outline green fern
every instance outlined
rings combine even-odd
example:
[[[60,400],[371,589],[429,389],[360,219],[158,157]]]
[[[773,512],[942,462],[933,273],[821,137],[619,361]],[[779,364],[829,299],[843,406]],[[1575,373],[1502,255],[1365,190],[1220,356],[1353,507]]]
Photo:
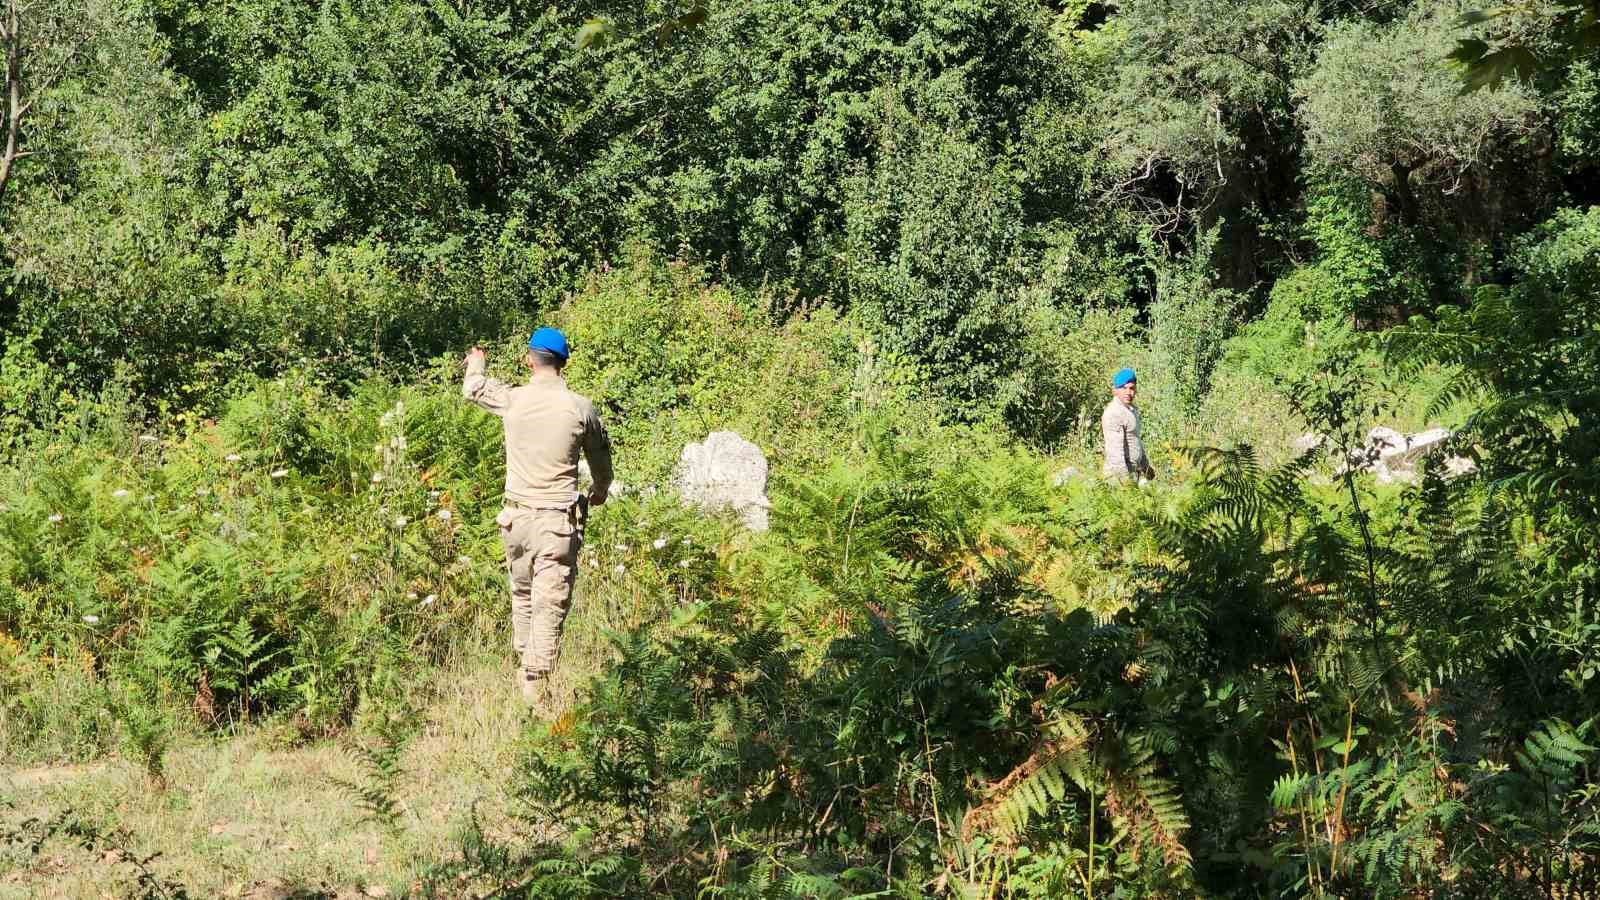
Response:
[[[331,782],[351,796],[367,821],[371,821],[391,832],[398,831],[406,808],[400,797],[400,788],[405,776],[401,759],[420,728],[420,723],[414,711],[402,708],[381,710],[371,725],[373,741],[357,744],[351,751],[363,774],[360,782],[334,778]]]

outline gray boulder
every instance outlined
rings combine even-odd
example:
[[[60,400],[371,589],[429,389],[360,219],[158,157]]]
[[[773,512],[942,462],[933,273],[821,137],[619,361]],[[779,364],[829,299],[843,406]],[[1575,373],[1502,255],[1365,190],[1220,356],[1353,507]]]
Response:
[[[685,503],[707,510],[732,510],[751,531],[767,531],[770,503],[766,494],[768,462],[760,448],[732,432],[712,432],[703,443],[691,443],[684,448],[673,476],[673,485]]]

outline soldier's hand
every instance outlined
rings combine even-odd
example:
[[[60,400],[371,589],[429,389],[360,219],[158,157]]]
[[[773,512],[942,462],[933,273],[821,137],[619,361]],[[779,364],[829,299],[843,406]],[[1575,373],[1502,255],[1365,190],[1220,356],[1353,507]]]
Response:
[[[467,353],[464,360],[464,364],[470,365],[475,361],[482,362],[486,360],[486,353],[482,347],[474,345]]]

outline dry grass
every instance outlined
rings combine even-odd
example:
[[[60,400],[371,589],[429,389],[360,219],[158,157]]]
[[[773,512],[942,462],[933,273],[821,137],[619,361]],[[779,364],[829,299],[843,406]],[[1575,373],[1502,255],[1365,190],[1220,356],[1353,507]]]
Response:
[[[47,817],[68,809],[103,828],[123,830],[129,854],[160,854],[149,866],[161,876],[184,883],[192,897],[395,896],[406,891],[422,865],[447,855],[451,837],[474,810],[492,832],[507,822],[503,787],[511,771],[517,739],[529,715],[552,713],[550,709],[529,710],[515,693],[508,656],[484,653],[433,676],[422,730],[404,753],[401,826],[393,833],[368,820],[333,780],[362,781],[358,764],[346,746],[333,742],[290,748],[276,746],[272,728],[255,729],[223,742],[187,742],[171,750],[167,762],[168,787],[163,793],[151,790],[138,766],[118,759],[87,765],[0,772],[0,822],[13,825],[30,816]],[[137,870],[117,853],[85,851],[65,838],[54,838],[35,855],[17,847],[0,847],[0,897],[98,898],[126,896]]]

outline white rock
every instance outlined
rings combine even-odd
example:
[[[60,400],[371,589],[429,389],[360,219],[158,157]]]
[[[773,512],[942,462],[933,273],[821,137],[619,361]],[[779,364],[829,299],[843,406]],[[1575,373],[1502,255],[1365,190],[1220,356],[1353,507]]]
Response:
[[[579,460],[577,467],[577,478],[581,490],[586,490],[588,486],[592,485],[593,479],[592,473],[587,457]],[[609,487],[608,492],[610,496],[622,496],[630,492],[631,488],[619,481],[614,479]]]
[[[1406,434],[1384,426],[1378,426],[1369,431],[1365,448],[1351,451],[1348,464],[1350,468],[1372,472],[1378,483],[1414,483],[1420,478],[1417,466],[1421,459],[1440,450],[1452,433],[1447,429],[1435,428],[1412,434]],[[1471,469],[1458,470],[1460,463],[1446,462],[1451,474],[1461,474]],[[1470,467],[1472,461],[1453,456],[1452,460],[1460,459]]]
[[[754,531],[765,531],[768,527],[769,500],[766,495],[768,462],[760,448],[732,432],[712,432],[703,443],[691,443],[683,449],[672,482],[685,503],[709,510],[730,510],[737,513],[746,526]]]

